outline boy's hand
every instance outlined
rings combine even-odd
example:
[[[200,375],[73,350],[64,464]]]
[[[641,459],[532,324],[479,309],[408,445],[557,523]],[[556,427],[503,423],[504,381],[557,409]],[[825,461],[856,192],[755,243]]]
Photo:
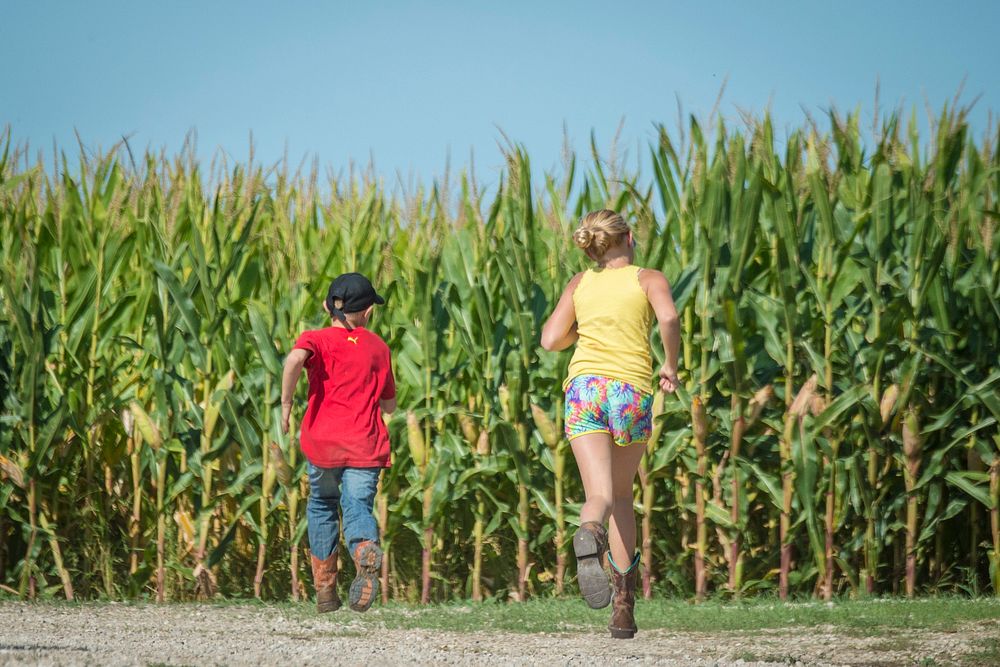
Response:
[[[281,429],[282,433],[287,435],[289,431],[290,426],[291,404],[282,404],[282,410]]]
[[[305,363],[313,353],[301,348],[296,348],[289,353],[285,361],[282,374],[281,400],[282,408],[282,418],[281,429],[283,434],[287,434],[290,429],[290,418],[295,388]]]

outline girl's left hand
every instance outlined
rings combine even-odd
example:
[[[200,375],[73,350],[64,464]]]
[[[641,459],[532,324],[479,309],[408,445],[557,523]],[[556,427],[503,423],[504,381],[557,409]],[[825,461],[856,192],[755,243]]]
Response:
[[[676,370],[664,363],[659,372],[660,381],[659,382],[661,390],[667,393],[674,393],[679,386],[680,385]]]

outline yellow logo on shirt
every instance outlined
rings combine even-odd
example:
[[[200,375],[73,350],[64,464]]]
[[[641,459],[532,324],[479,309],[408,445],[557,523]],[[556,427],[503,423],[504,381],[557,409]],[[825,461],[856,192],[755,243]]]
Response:
[[[359,338],[355,336],[356,337],[347,337],[347,340],[351,342],[357,346]]]

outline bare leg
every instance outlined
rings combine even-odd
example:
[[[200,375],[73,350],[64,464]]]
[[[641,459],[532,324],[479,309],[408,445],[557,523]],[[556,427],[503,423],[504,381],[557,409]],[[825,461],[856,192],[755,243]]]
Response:
[[[613,499],[612,452],[615,447],[609,434],[598,432],[577,437],[571,441],[572,450],[578,466],[585,493],[585,501],[580,513],[580,523],[592,521],[605,525],[612,510]]]
[[[627,446],[614,445],[610,454],[611,461],[613,506],[611,516],[609,535],[609,542],[612,559],[620,568],[627,568],[631,563],[634,556],[636,544],[636,523],[634,511],[634,482],[641,459],[646,449],[646,443],[634,443]]]
[[[611,601],[611,591],[607,573],[603,566],[608,545],[605,524],[611,512],[613,499],[612,470],[612,450],[614,446],[609,435],[605,433],[593,433],[572,440],[572,447],[580,472],[586,496],[584,505],[581,509],[581,525],[573,539],[573,549],[577,559],[577,581],[582,596],[590,607],[596,609],[606,607]]]

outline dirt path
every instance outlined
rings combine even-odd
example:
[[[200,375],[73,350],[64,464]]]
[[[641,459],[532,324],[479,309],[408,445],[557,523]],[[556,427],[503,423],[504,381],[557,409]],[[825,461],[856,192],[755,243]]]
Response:
[[[616,641],[589,633],[517,634],[494,632],[462,633],[421,630],[372,629],[372,623],[360,624],[344,611],[322,617],[309,617],[261,606],[131,605],[112,604],[72,606],[0,603],[0,665],[42,664],[47,665],[233,665],[258,664],[312,665],[349,664],[528,664],[591,665],[618,662],[677,665],[784,664],[863,665],[950,664],[971,659],[985,635],[1000,638],[1000,627],[995,623],[973,625],[957,633],[914,632],[863,638],[848,635],[831,627],[748,633],[681,633],[659,630],[640,633],[634,641]]]

